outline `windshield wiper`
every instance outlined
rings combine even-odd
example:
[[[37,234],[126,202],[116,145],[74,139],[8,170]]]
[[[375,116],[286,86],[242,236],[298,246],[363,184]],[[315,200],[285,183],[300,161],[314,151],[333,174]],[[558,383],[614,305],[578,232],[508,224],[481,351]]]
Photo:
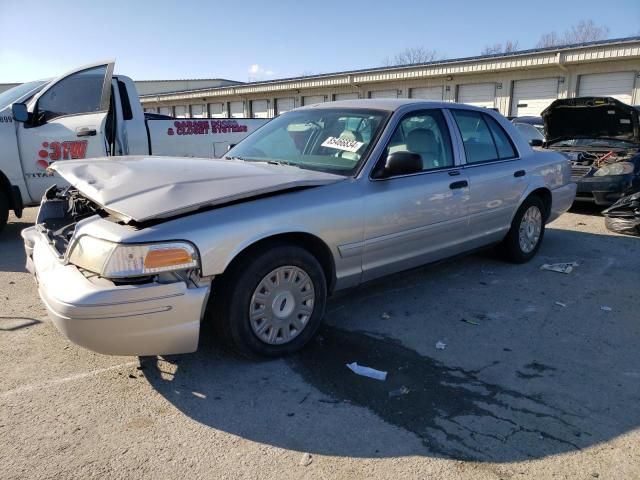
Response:
[[[299,164],[282,160],[265,160],[266,163],[273,165],[279,165],[292,166],[296,167],[301,168]]]
[[[247,161],[247,159],[243,157],[239,156],[224,156],[223,158],[227,160],[234,160]]]

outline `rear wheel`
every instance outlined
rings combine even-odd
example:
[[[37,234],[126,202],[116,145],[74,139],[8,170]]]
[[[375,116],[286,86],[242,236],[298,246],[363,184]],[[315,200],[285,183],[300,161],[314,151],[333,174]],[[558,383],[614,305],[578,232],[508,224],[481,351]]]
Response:
[[[525,263],[532,259],[536,254],[542,242],[545,231],[545,207],[543,201],[537,196],[531,196],[525,200],[516,213],[512,222],[511,228],[502,243],[501,249],[506,259],[514,263]]]
[[[279,245],[264,250],[255,255],[247,256],[232,267],[221,280],[214,308],[217,331],[234,349],[247,356],[276,357],[292,353],[302,348],[315,334],[322,320],[326,299],[326,281],[322,267],[314,256],[307,251],[295,245]]]
[[[9,212],[9,202],[6,194],[4,191],[0,191],[0,233],[4,228],[8,220]]]

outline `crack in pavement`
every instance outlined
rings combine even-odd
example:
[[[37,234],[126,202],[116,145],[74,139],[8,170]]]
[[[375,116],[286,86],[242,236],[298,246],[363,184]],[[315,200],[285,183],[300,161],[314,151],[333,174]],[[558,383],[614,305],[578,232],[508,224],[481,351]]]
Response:
[[[503,386],[483,381],[479,375],[487,368],[497,365],[497,361],[473,370],[448,366],[434,359],[419,354],[379,334],[374,336],[360,332],[346,331],[327,326],[322,329],[319,338],[298,355],[289,359],[288,364],[312,385],[324,393],[340,401],[346,401],[369,409],[386,422],[415,434],[430,451],[446,457],[473,460],[499,460],[506,456],[514,457],[504,450],[518,451],[527,458],[539,456],[548,450],[580,450],[581,446],[567,436],[581,430],[567,418],[581,419],[585,417],[551,404],[540,395],[523,393]],[[387,380],[383,382],[351,374],[344,365],[353,361],[388,372]],[[514,438],[518,433],[534,434],[540,445],[529,443],[524,451]],[[556,369],[533,361],[522,368],[540,373]],[[403,395],[390,397],[389,392],[405,387],[410,391]]]

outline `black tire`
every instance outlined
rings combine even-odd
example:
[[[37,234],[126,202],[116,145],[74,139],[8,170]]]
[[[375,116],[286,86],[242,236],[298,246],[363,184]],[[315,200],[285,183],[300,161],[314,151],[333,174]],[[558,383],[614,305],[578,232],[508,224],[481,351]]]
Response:
[[[505,259],[513,263],[526,263],[534,257],[541,246],[545,234],[546,209],[543,201],[537,195],[532,195],[525,200],[521,205],[515,215],[508,233],[500,245],[500,251]],[[541,223],[540,230],[537,242],[531,251],[527,251],[521,247],[519,235],[521,225],[526,212],[532,207],[538,209],[541,217]]]
[[[9,214],[9,202],[6,194],[4,191],[0,191],[0,231],[1,233],[7,223]]]
[[[299,350],[312,339],[321,323],[324,314],[327,292],[327,284],[323,269],[317,259],[305,249],[291,244],[276,244],[245,256],[237,262],[216,282],[213,303],[213,313],[214,331],[231,348],[244,356],[273,358],[288,355]],[[315,296],[311,313],[303,326],[289,342],[276,345],[268,343],[257,336],[252,326],[249,314],[254,292],[262,280],[275,270],[285,266],[292,266],[301,269],[312,283]]]

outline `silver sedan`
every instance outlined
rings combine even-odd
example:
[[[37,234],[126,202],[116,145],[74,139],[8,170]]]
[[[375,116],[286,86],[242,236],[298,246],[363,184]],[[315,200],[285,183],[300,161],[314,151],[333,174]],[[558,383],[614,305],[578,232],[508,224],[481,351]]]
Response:
[[[58,329],[79,345],[105,354],[136,355],[187,353],[197,349],[202,321],[214,322],[216,334],[246,355],[277,356],[297,351],[313,337],[322,320],[327,295],[371,279],[491,245],[498,245],[506,259],[517,263],[529,261],[539,249],[547,223],[565,212],[574,201],[576,186],[571,182],[568,160],[558,153],[533,151],[511,123],[494,111],[464,105],[406,100],[359,100],[307,106],[277,117],[233,148],[224,159],[125,157],[58,162],[53,167],[72,187],[50,189],[43,200],[36,225],[23,231],[28,269],[36,275],[42,300]]]

